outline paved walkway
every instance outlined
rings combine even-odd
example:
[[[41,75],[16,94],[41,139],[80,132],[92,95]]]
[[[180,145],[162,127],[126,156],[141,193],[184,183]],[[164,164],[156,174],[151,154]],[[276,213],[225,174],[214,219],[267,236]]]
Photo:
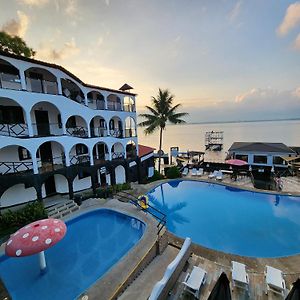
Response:
[[[163,253],[155,258],[147,267],[137,278],[125,291],[118,299],[121,300],[130,300],[134,299],[139,300],[143,300],[148,299],[155,284],[162,278],[167,267],[174,259],[177,255],[179,251],[176,247],[168,246]]]

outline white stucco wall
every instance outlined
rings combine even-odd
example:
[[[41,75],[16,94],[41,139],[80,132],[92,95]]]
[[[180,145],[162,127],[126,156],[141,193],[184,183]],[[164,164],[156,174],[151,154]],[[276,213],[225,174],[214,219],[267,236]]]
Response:
[[[14,205],[28,202],[37,199],[37,196],[36,191],[33,187],[29,188],[26,189],[24,184],[18,184],[11,187],[7,190],[5,191],[0,200],[0,207],[5,207]]]
[[[79,179],[78,176],[74,179],[73,184],[73,188],[74,192],[79,191],[86,189],[91,188],[91,177],[87,177],[82,179]]]
[[[125,170],[123,166],[120,165],[115,168],[115,172],[116,184],[121,184],[126,182],[126,175]]]
[[[56,191],[58,193],[68,193],[69,191],[68,186],[68,182],[66,178],[62,175],[58,174],[55,174],[54,176]]]

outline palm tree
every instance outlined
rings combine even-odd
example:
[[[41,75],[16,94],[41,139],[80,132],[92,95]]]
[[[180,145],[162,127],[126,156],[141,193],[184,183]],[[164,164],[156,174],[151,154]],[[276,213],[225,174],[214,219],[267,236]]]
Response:
[[[140,117],[147,119],[139,124],[139,126],[146,127],[144,131],[146,135],[151,134],[156,130],[160,129],[159,156],[159,164],[158,171],[160,174],[161,161],[162,137],[163,131],[166,128],[167,122],[174,124],[182,124],[186,122],[180,118],[188,115],[188,113],[181,113],[177,111],[181,104],[179,104],[172,106],[174,98],[174,95],[171,94],[168,89],[164,90],[159,89],[158,97],[152,97],[152,107],[146,105],[146,109],[150,112],[146,113],[140,114]]]

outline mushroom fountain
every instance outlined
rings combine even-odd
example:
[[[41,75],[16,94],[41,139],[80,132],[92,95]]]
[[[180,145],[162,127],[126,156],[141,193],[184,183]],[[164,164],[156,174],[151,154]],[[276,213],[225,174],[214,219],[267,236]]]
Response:
[[[39,253],[39,262],[41,271],[45,271],[46,267],[46,263],[44,251],[45,250],[51,247],[61,240],[65,235],[67,230],[66,225],[63,221],[56,219],[48,218],[50,219],[45,219],[36,221],[23,227],[11,235],[5,246],[5,252],[7,256],[16,257],[20,257],[27,256]]]

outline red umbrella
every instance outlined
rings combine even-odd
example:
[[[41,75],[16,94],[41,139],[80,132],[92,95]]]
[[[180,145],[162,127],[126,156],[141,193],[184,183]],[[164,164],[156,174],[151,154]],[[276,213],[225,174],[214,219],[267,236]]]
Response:
[[[64,222],[57,219],[45,219],[36,221],[23,227],[14,233],[9,239],[6,244],[5,250],[6,256],[18,257],[27,256],[39,253],[40,266],[41,270],[45,270],[46,266],[44,251],[45,250],[51,247],[61,240],[65,236],[66,232],[66,226]]]
[[[248,165],[248,163],[242,160],[236,159],[231,159],[224,161],[228,164],[237,166],[241,166]]]

